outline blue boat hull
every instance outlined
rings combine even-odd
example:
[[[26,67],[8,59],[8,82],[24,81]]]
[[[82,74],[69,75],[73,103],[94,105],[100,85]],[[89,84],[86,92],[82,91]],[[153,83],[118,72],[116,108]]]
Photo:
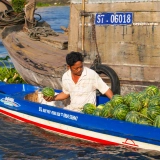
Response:
[[[68,110],[54,106],[50,106],[26,100],[23,98],[28,94],[34,92],[40,88],[36,86],[25,84],[10,84],[0,83],[0,113],[1,113],[24,122],[29,123],[50,131],[66,136],[76,138],[107,145],[122,145],[134,147],[160,151],[160,129],[152,126],[141,125],[113,119],[100,117],[81,113]],[[102,104],[109,100],[108,98],[101,96],[97,96],[97,103]],[[56,92],[60,92],[58,89]]]

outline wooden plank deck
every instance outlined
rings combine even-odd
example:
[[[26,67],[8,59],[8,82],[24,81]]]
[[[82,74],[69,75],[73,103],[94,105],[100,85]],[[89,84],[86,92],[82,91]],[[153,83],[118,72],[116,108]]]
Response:
[[[54,36],[40,37],[40,41],[56,48],[63,50],[63,49],[67,49],[68,47],[68,36],[64,34],[59,34],[58,36]]]

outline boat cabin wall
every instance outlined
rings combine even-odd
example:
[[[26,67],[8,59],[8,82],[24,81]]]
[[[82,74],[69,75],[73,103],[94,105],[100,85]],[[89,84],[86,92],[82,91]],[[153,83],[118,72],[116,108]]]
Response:
[[[99,52],[100,58],[101,56],[102,63],[108,65],[114,69],[118,75],[121,82],[123,93],[134,91],[138,91],[143,89],[149,85],[156,85],[160,87],[160,76],[159,72],[160,68],[160,26],[160,1],[147,1],[143,2],[139,1],[119,2],[112,1],[112,3],[109,3],[104,0],[100,3],[99,1],[85,1],[85,13],[88,13],[85,17],[84,27],[83,24],[81,13],[83,5],[80,1],[76,0],[72,0],[70,8],[70,27],[69,40],[69,51],[78,51],[82,52],[83,41],[82,39],[83,35],[82,33],[84,28],[84,49],[88,56],[84,62],[91,64]],[[132,23],[128,25],[112,25],[108,24],[104,25],[95,25],[95,18],[97,13],[108,13],[110,12],[114,13],[118,12],[122,12],[124,13],[128,12],[132,13]],[[98,47],[96,49],[96,42]],[[130,87],[128,90],[128,85]]]

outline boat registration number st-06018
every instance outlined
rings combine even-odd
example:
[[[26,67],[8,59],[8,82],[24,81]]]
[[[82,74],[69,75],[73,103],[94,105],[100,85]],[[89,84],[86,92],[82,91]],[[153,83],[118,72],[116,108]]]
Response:
[[[115,13],[112,12],[108,13],[97,13],[95,19],[95,24],[98,25],[128,25],[132,24],[133,20],[133,13],[131,12],[117,12]]]

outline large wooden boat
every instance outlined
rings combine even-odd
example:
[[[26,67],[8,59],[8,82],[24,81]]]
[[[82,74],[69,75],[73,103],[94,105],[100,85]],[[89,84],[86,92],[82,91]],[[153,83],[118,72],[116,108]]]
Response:
[[[52,106],[33,101],[35,102],[23,99],[27,96],[35,92],[36,90],[41,89],[39,86],[35,86],[27,84],[6,84],[2,82],[0,84],[0,113],[16,119],[36,126],[51,132],[65,136],[69,137],[106,145],[119,145],[133,148],[137,150],[142,149],[150,150],[154,151],[160,151],[160,135],[159,133],[160,129],[156,127],[144,125],[137,124],[119,120],[86,114],[65,109],[66,108],[58,108],[56,105]],[[97,104],[103,104],[109,100],[107,97],[97,96]],[[55,90],[56,92],[60,92],[60,90]]]
[[[68,52],[68,50],[63,50],[54,48],[51,46],[47,44],[40,41],[34,41],[28,37],[26,33],[22,31],[17,31],[19,32],[14,32],[10,34],[4,39],[3,38],[3,43],[7,50],[16,69],[27,83],[34,84],[41,86],[50,86],[59,89],[61,89],[61,78],[66,69],[65,61],[65,57]],[[68,38],[64,35],[60,35],[57,37],[61,38],[66,39]],[[49,38],[49,40],[54,39],[54,37],[50,36],[45,39]],[[23,26],[18,26],[22,29]],[[9,27],[9,31],[10,29],[12,27]],[[15,26],[16,28],[17,30],[17,26]]]
[[[68,30],[68,34],[60,34],[57,36],[40,37],[38,41],[34,41],[28,37],[27,32],[23,29],[26,24],[19,26],[5,27],[2,34],[2,40],[12,60],[14,65],[26,82],[33,84],[44,86],[51,86],[55,88],[61,89],[61,75],[66,71],[65,58],[66,54],[71,51],[78,51],[83,53],[85,57],[85,65],[93,68],[100,74],[107,83],[115,84],[112,90],[117,93],[125,94],[134,91],[139,91],[150,85],[155,85],[160,86],[160,76],[158,72],[160,68],[159,43],[160,34],[159,33],[159,22],[160,20],[159,15],[160,1],[124,0],[123,1],[115,0],[111,1],[107,0],[71,0],[70,5],[70,24]],[[120,81],[121,92],[119,90],[119,86],[118,77]],[[110,70],[108,72],[108,67],[112,68],[115,73]],[[33,20],[33,16],[29,16],[29,20]],[[31,4],[35,3],[34,1],[29,3]]]

